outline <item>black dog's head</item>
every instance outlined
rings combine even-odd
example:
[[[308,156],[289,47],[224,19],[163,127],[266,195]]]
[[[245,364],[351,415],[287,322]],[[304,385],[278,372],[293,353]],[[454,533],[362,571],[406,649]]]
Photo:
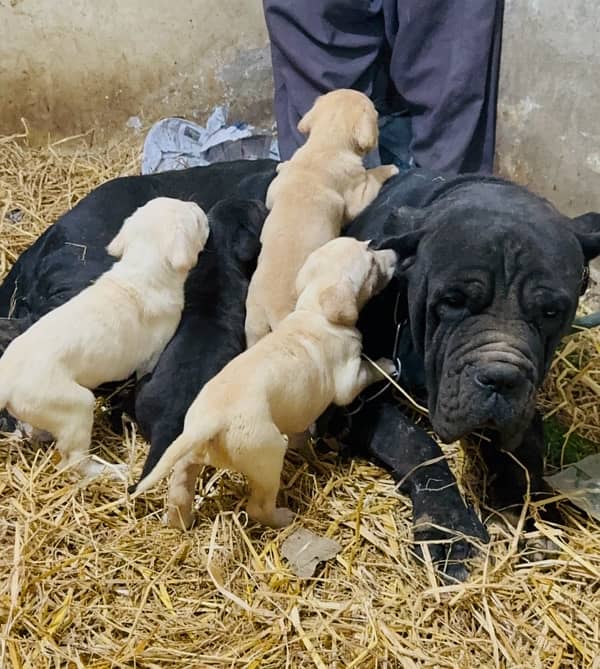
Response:
[[[234,260],[249,281],[256,266],[257,259],[260,249],[260,236],[264,221],[269,211],[260,200],[229,198],[216,203],[210,210],[208,214],[212,247],[220,251],[224,257]]]
[[[560,338],[572,324],[579,296],[585,289],[588,261],[600,253],[600,214],[587,214],[574,220],[563,216],[547,202],[518,186],[493,179],[461,183],[423,209],[399,210],[398,217],[410,218],[409,232],[384,240],[378,247],[395,249],[400,259],[398,273],[406,283],[411,331],[414,345],[424,362],[430,415],[433,427],[443,440],[450,442],[482,427],[499,431],[503,448],[514,448],[533,415],[536,391],[541,384]]]

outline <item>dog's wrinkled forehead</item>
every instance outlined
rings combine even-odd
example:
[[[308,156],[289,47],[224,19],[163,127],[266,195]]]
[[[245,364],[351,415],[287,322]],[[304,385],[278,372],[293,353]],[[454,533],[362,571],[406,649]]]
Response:
[[[576,285],[580,279],[584,262],[580,246],[572,232],[559,214],[545,211],[531,217],[531,212],[495,211],[480,208],[467,210],[458,208],[447,216],[446,222],[424,238],[418,257],[425,258],[442,280],[456,273],[463,273],[467,267],[476,267],[510,283],[517,280],[520,275],[542,278],[561,285]]]

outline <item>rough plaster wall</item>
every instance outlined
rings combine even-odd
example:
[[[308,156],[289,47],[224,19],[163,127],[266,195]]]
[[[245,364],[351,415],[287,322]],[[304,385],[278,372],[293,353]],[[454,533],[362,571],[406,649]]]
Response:
[[[25,117],[34,132],[62,136],[82,132],[95,126],[109,133],[124,128],[129,117],[138,115],[148,123],[166,115],[181,115],[203,121],[216,103],[229,101],[233,118],[243,118],[260,125],[270,124],[272,89],[269,54],[261,0],[25,0],[0,0],[0,135],[21,130],[20,117]],[[583,0],[506,0],[498,143],[498,166],[503,173],[547,196],[568,214],[600,207],[600,3]]]
[[[566,213],[575,214],[590,210],[600,211],[600,3],[587,0],[506,0],[498,134],[498,166],[504,175],[531,186],[533,190],[547,197]]]
[[[214,105],[225,100],[230,103],[232,116],[263,124],[271,122],[272,89],[268,43],[260,0],[33,0],[0,0],[0,135],[21,130],[20,118],[24,116],[35,132],[62,136],[84,131],[94,126],[110,131],[123,128],[128,118],[137,115],[149,122],[166,115],[180,115],[203,120]]]

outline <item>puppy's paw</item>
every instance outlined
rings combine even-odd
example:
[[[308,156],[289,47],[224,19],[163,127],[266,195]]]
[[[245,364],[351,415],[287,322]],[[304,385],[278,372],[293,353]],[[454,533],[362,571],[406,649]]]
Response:
[[[392,164],[383,166],[381,167],[385,169],[383,173],[384,181],[398,174],[399,170],[397,166]]]
[[[123,464],[108,463],[97,456],[93,455],[88,457],[76,464],[75,468],[82,476],[88,479],[94,479],[102,476],[106,476],[112,480],[121,481],[127,481],[129,468],[127,465]]]
[[[275,528],[282,528],[287,526],[291,524],[295,517],[295,513],[288,508],[284,507],[277,507],[274,512],[270,523],[267,523],[271,526]]]
[[[194,511],[191,509],[186,511],[182,509],[173,507],[167,510],[163,515],[161,519],[163,525],[184,531],[191,529],[194,524],[196,517]]]
[[[0,413],[0,432],[11,433],[16,433],[19,428],[19,421],[13,417],[7,412],[3,409]],[[22,434],[14,435],[22,438]]]
[[[393,361],[389,359],[385,358],[380,358],[375,361],[377,366],[386,374],[393,377],[396,372],[396,367]]]

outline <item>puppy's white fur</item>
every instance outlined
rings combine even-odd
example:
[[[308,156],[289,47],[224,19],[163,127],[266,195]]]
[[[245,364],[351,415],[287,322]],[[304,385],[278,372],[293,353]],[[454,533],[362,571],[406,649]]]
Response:
[[[245,329],[248,348],[253,345],[293,311],[295,300],[294,286],[297,274],[310,253],[340,234],[343,224],[354,218],[375,198],[384,182],[399,171],[394,165],[387,165],[368,170],[363,167],[362,158],[378,144],[377,112],[368,97],[354,90],[340,89],[319,97],[297,126],[300,131],[309,135],[305,145],[298,149],[289,161],[279,165],[278,173],[267,191],[267,205],[270,210],[261,234],[262,249],[248,291]]]
[[[53,435],[65,466],[76,465],[85,475],[94,475],[103,470],[89,455],[95,399],[91,390],[106,382],[124,379],[135,372],[141,375],[151,370],[162,350],[174,333],[180,319],[184,301],[183,283],[206,242],[209,231],[207,217],[197,204],[168,198],[156,198],[140,208],[124,222],[119,232],[107,248],[108,253],[120,259],[92,285],[64,304],[47,314],[11,343],[0,360],[0,406],[19,419]]]
[[[275,507],[287,440],[285,436],[302,432],[333,402],[339,405],[349,404],[367,385],[381,378],[379,372],[361,359],[361,336],[355,326],[360,308],[392,279],[396,258],[394,251],[369,251],[367,243],[348,238],[340,238],[330,242],[310,255],[297,278],[298,301],[295,311],[283,320],[275,330],[232,361],[204,387],[187,412],[182,433],[165,452],[155,468],[138,484],[135,496],[150,488],[175,467],[170,486],[168,520],[171,525],[188,527],[193,520],[192,507],[196,479],[201,466],[207,464],[239,471],[248,478],[251,493],[247,506],[249,517],[276,527],[286,525],[294,515],[288,509]],[[386,372],[394,368],[390,361],[380,359],[379,363]]]

